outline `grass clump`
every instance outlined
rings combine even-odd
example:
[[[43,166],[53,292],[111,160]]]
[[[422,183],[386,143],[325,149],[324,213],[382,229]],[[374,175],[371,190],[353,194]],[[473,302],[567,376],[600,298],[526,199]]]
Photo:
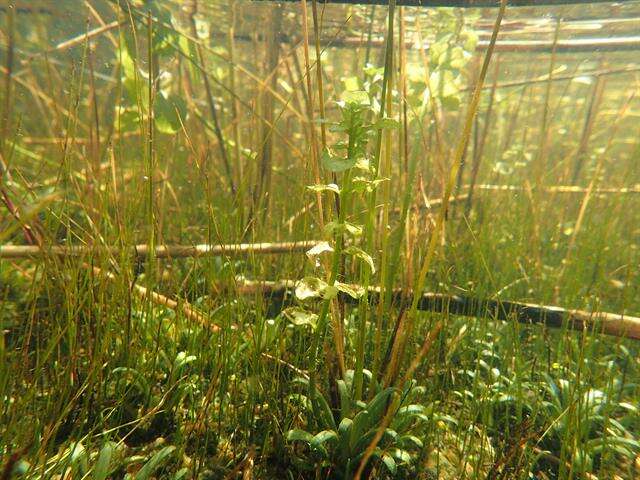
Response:
[[[279,5],[264,2],[66,1],[37,10],[19,6],[0,10],[3,75],[0,132],[0,479],[201,479],[264,478],[573,479],[636,478],[640,473],[638,345],[631,339],[600,334],[599,313],[609,311],[631,316],[640,312],[638,211],[637,69],[627,52],[613,52],[604,59],[562,50],[564,36],[585,30],[583,17],[610,19],[598,26],[613,36],[637,13],[635,5],[547,8],[568,20],[533,25],[525,10],[469,10],[325,5],[317,2]],[[587,311],[582,331],[567,318],[559,328],[520,324],[511,312],[449,309],[451,298],[526,302]],[[546,34],[550,51],[507,52],[502,39]],[[278,255],[261,243],[313,241],[309,248],[285,248]],[[442,299],[436,312],[419,310],[423,291]],[[35,247],[27,256],[15,254],[17,246]]]

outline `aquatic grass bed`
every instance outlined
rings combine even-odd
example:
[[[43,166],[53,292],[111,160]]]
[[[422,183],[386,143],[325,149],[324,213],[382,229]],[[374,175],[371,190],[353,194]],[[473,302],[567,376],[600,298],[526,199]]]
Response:
[[[601,333],[601,312],[639,316],[639,221],[638,68],[631,51],[577,51],[568,40],[624,38],[640,13],[636,4],[464,10],[255,2],[66,2],[1,9],[2,35],[0,277],[0,397],[0,478],[559,478],[634,478],[639,475],[637,341]],[[421,293],[485,301],[508,301],[579,310],[588,318],[582,331],[567,319],[559,328],[517,322],[513,315],[457,311],[445,301],[432,311],[421,310]],[[33,247],[29,254],[15,256],[16,247]],[[515,51],[510,40],[532,43]]]

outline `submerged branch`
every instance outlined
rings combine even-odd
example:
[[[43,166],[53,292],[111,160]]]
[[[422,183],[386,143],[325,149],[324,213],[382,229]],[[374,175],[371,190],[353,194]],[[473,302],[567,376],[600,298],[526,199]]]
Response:
[[[148,245],[137,245],[124,250],[118,247],[92,246],[43,246],[42,248],[37,246],[7,245],[0,246],[0,258],[13,259],[29,258],[34,259],[49,256],[76,257],[84,257],[96,254],[120,255],[128,250],[132,256],[140,258],[146,257],[153,253],[154,258],[178,258],[208,256],[232,256],[262,254],[275,254],[297,252],[305,252],[320,242],[315,240],[305,241],[273,243],[220,244],[178,245],[157,245],[152,253]]]
[[[586,193],[589,189],[586,187],[571,185],[558,185],[554,186],[531,187],[535,190],[536,188],[549,193],[572,193],[577,194]],[[640,186],[635,187],[622,187],[618,188],[602,187],[594,188],[591,193],[598,194],[640,194]],[[526,191],[525,187],[516,185],[504,185],[482,184],[474,186],[477,189],[491,191]]]
[[[487,299],[456,295],[425,292],[418,301],[418,310],[444,313],[472,317],[487,318],[504,321],[515,321],[525,324],[542,324],[554,328],[561,328],[565,326],[570,329],[580,331],[589,331],[614,336],[640,340],[640,318],[623,314],[566,309],[561,307],[492,299]],[[284,302],[293,298],[296,282],[288,280],[278,282],[262,281],[246,281],[238,283],[238,292],[244,294],[253,294],[258,293]],[[414,296],[400,289],[394,289],[392,296],[394,306],[410,305]],[[370,287],[368,294],[371,303],[378,303],[380,294],[378,287]],[[346,303],[356,303],[359,302],[348,295],[340,293]]]

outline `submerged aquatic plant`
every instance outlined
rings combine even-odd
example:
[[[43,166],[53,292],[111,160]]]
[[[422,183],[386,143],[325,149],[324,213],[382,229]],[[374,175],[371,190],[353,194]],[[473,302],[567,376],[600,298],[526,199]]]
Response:
[[[321,472],[326,478],[347,479],[352,478],[374,437],[383,429],[382,436],[366,467],[367,476],[371,475],[375,478],[396,477],[402,472],[407,472],[416,467],[424,444],[425,432],[436,422],[452,419],[434,412],[434,405],[422,404],[425,389],[412,382],[400,390],[392,387],[383,388],[371,377],[371,372],[365,369],[364,372],[368,387],[365,393],[372,399],[367,402],[352,400],[354,371],[348,371],[344,380],[338,380],[337,387],[341,406],[335,415],[329,406],[329,402],[316,388],[310,387],[309,394],[293,394],[289,399],[302,406],[302,419],[306,429],[295,428],[287,431],[287,440],[291,446],[290,450],[293,464],[301,470]],[[392,419],[388,425],[382,420],[389,414],[387,410],[394,407]],[[401,402],[392,404],[392,397],[394,393],[400,394]],[[309,387],[308,380],[298,378],[298,383]]]

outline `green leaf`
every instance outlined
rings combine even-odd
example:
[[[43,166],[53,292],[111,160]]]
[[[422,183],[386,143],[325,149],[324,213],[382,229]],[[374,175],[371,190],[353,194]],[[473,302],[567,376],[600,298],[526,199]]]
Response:
[[[174,134],[181,129],[181,119],[185,119],[187,110],[186,105],[183,99],[177,96],[171,96],[167,98],[161,93],[154,100],[155,126],[159,132],[169,134]]]
[[[403,463],[407,464],[411,463],[411,456],[406,450],[395,448],[392,452],[392,457],[399,463]]]
[[[81,477],[85,475],[88,470],[88,457],[87,452],[85,448],[81,442],[78,442],[73,445],[73,449],[71,453],[71,458],[70,462],[73,468]]]
[[[120,48],[118,52],[120,63],[121,70],[123,75],[125,79],[135,79],[136,73],[135,68],[135,63],[127,47],[127,42],[124,34],[121,34],[120,43]]]
[[[362,260],[370,267],[372,275],[376,271],[375,267],[374,262],[371,256],[366,252],[360,248],[355,246],[349,246],[344,250],[346,254],[353,256]]]
[[[316,323],[318,318],[317,314],[307,311],[297,307],[291,307],[282,311],[282,313],[289,322],[296,326],[304,326],[308,325],[315,329]]]
[[[459,93],[459,80],[451,70],[438,69],[430,74],[430,87],[433,95],[438,98],[443,99],[450,97],[456,97]]]
[[[358,439],[356,443],[353,447],[353,452],[359,453],[367,449],[371,442],[378,433],[377,427],[368,430]],[[386,446],[393,445],[396,441],[398,435],[396,431],[391,429],[385,429],[377,445]]]
[[[395,129],[399,128],[399,124],[396,120],[391,118],[385,117],[375,122],[374,127],[374,128],[379,129]]]
[[[410,415],[421,414],[425,412],[426,408],[424,405],[416,404],[412,404],[400,408],[397,413],[397,417],[401,417],[405,415]]]
[[[341,96],[341,100],[346,104],[350,105],[363,106],[370,106],[370,99],[369,94],[365,91],[359,90],[354,91],[344,91]]]
[[[338,427],[339,443],[337,448],[338,448],[341,455],[350,456],[351,452],[349,447],[350,435],[350,431],[353,423],[350,418],[343,418],[340,423]]]
[[[296,284],[295,293],[296,297],[300,300],[306,300],[311,298],[315,298],[323,296],[324,292],[327,288],[328,284],[322,280],[316,277],[306,277]]]
[[[181,480],[187,478],[188,478],[190,470],[186,467],[185,467],[181,469],[173,476],[173,480]]]
[[[338,428],[338,432],[340,436],[340,437],[344,437],[350,430],[353,423],[353,421],[349,418],[343,418],[340,423]]]
[[[334,193],[338,195],[340,194],[340,190],[337,184],[332,183],[326,185],[322,184],[318,184],[307,186],[307,190],[308,189],[315,192],[330,192]]]
[[[332,411],[325,397],[319,392],[315,386],[310,385],[310,398],[318,424],[327,429],[336,430],[336,426]]]
[[[310,443],[311,447],[318,450],[326,448],[324,445],[330,443],[334,443],[338,441],[338,436],[336,432],[332,430],[323,430],[314,436]]]
[[[174,361],[173,368],[174,370],[178,370],[180,369],[189,363],[195,361],[197,357],[193,355],[187,355],[186,352],[182,351],[177,354],[177,355]]]
[[[296,284],[295,295],[300,300],[305,300],[319,297],[326,300],[337,297],[338,289],[334,286],[329,285],[325,282],[317,277],[306,277]]]
[[[135,480],[144,480],[149,479],[164,462],[166,462],[176,449],[176,446],[167,446],[159,451],[137,472],[135,476]]]
[[[385,453],[384,452],[381,456],[381,461],[392,476],[395,476],[397,471],[397,466],[395,460],[389,455]]]
[[[603,450],[608,449],[612,450],[624,457],[632,457],[634,452],[640,451],[640,442],[633,439],[616,436],[613,437],[592,439],[586,443],[585,450],[592,454],[597,454],[602,452]]]
[[[359,237],[362,235],[363,231],[362,227],[348,222],[343,223],[337,222],[330,222],[325,225],[324,232],[327,236],[343,233],[347,233],[353,237]]]
[[[332,172],[340,173],[346,170],[353,167],[356,163],[357,159],[345,158],[335,155],[331,153],[326,149],[322,154],[322,163],[323,167]]]
[[[354,418],[351,427],[349,443],[350,450],[353,451],[355,447],[367,431],[370,423],[369,418],[370,416],[368,410],[361,410]]]
[[[320,242],[306,252],[307,257],[312,260],[316,259],[316,267],[320,266],[317,261],[317,257],[325,253],[330,253],[334,251],[333,247],[330,246],[328,242]]]
[[[19,459],[14,465],[10,473],[9,478],[13,478],[13,476],[19,476],[27,474],[31,467],[31,464],[25,460]]]
[[[355,76],[350,76],[352,77],[343,77],[342,80],[344,84],[346,92],[347,91],[356,91],[360,90],[360,81],[359,77]]]
[[[309,412],[312,412],[313,408],[309,399],[306,395],[295,393],[288,396],[289,401],[293,403],[297,404]]]
[[[338,380],[337,384],[341,408],[341,415],[344,419],[349,416],[351,408],[351,398],[349,390],[345,381],[343,380]]]
[[[398,445],[404,448],[409,448],[422,449],[424,445],[421,439],[413,435],[402,435],[398,441]]]
[[[339,282],[335,282],[335,288],[339,291],[345,293],[355,299],[361,298],[364,293],[364,288],[359,286],[352,285]]]
[[[141,394],[145,397],[150,397],[150,388],[146,378],[138,370],[128,367],[117,367],[110,372],[112,376],[116,375],[129,376],[133,377],[134,381],[132,383],[137,385]]]
[[[100,451],[93,471],[92,480],[106,480],[110,472],[110,466],[112,457],[115,450],[115,442],[107,441]]]
[[[370,413],[370,422],[367,428],[371,428],[379,423],[384,415],[389,404],[391,395],[395,392],[395,388],[390,387],[378,393],[367,405],[367,409]]]
[[[379,178],[372,180],[370,180],[365,177],[359,176],[353,178],[352,182],[353,184],[353,191],[361,193],[364,192],[372,192],[376,190],[380,184],[390,179],[386,178]]]
[[[290,442],[299,441],[309,444],[313,441],[314,437],[311,433],[300,429],[292,429],[287,432],[286,440]]]

